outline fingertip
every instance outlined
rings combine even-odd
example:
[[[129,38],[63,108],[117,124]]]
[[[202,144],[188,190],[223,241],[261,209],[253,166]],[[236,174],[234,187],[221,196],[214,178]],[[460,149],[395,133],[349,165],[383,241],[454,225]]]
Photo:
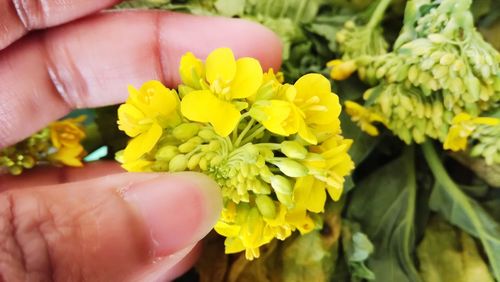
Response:
[[[220,190],[215,182],[201,173],[186,173],[165,174],[143,182],[133,183],[124,194],[124,198],[138,213],[151,239],[151,251],[154,257],[163,257],[174,253],[188,246],[196,243],[209,233],[218,219],[222,208],[222,199]]]

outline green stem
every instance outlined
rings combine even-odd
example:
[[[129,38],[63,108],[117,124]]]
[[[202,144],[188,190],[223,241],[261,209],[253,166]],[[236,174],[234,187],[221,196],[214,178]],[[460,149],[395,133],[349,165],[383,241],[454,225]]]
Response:
[[[242,142],[244,144],[251,141],[252,139],[261,133],[265,130],[265,127],[260,125],[261,126],[252,133],[252,134],[245,138]]]
[[[263,147],[273,150],[277,150],[281,149],[281,144],[271,143],[257,143],[259,144],[254,144],[259,147]]]
[[[446,192],[448,192],[452,198],[459,202],[464,206],[466,210],[473,210],[474,208],[468,198],[451,178],[444,167],[433,145],[430,141],[428,141],[422,145],[423,154],[435,178],[435,181],[439,183]],[[471,222],[478,231],[477,234],[470,234],[479,237],[483,245],[488,246],[489,244],[488,239],[483,235],[486,232],[483,227],[479,218],[476,213],[469,213]],[[484,250],[489,258],[494,258],[491,248],[485,246]],[[494,275],[497,279],[500,278],[500,274],[493,266]]]
[[[385,12],[385,11],[391,2],[393,0],[381,0],[377,5],[377,6],[372,15],[370,20],[367,25],[368,28],[371,29],[375,28],[381,21]]]
[[[415,220],[417,192],[417,185],[415,169],[415,146],[410,146],[405,149],[403,154],[406,156],[406,160],[408,163],[408,175],[407,179],[408,199],[407,207],[408,211],[405,215],[404,221],[411,223]],[[414,234],[415,226],[412,224],[405,224],[404,227],[404,245],[408,247],[407,251],[408,250],[415,245],[415,238]],[[413,265],[410,252],[405,251],[407,256],[403,256],[401,259],[406,261],[406,265]],[[419,275],[414,268],[409,268],[408,271],[412,273],[416,277],[420,276]]]
[[[234,143],[235,147],[238,147],[245,136],[255,123],[255,120],[252,118],[244,129],[240,134],[237,139]]]

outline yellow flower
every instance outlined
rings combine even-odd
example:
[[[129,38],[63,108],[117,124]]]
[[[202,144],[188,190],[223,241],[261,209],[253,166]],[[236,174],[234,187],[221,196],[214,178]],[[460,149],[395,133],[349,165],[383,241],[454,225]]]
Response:
[[[323,76],[319,74],[306,74],[297,80],[294,86],[297,90],[297,94],[293,101],[297,108],[303,122],[299,123],[298,133],[301,138],[312,144],[316,144],[318,140],[314,133],[315,129],[327,130],[334,134],[340,131],[339,117],[341,110],[338,96],[331,92],[331,86],[329,81]]]
[[[345,104],[346,109],[346,113],[351,116],[352,121],[357,122],[361,129],[361,130],[365,132],[371,136],[375,136],[379,135],[379,130],[371,123],[378,122],[385,124],[385,119],[380,115],[371,111],[370,110],[355,102],[351,101],[346,101]]]
[[[290,223],[286,221],[287,210],[288,210],[286,206],[280,203],[279,203],[277,215],[273,218],[263,218],[266,223],[264,234],[266,237],[273,238],[275,237],[280,240],[283,240],[290,236],[294,228]]]
[[[330,74],[332,79],[337,80],[344,80],[346,79],[356,71],[357,67],[355,62],[351,60],[349,61],[343,61],[338,59],[327,62],[327,67],[328,67],[332,68]]]
[[[85,150],[81,144],[81,140],[85,138],[85,132],[81,124],[85,120],[86,116],[82,116],[75,118],[70,118],[63,120],[54,122],[49,125],[51,141],[56,150],[56,151],[48,155],[48,159],[53,162],[70,166],[79,167],[83,166],[81,160],[85,154]]]
[[[452,121],[452,125],[450,128],[443,145],[444,149],[450,150],[454,151],[465,150],[467,146],[467,139],[473,132],[477,127],[477,125],[497,125],[500,123],[500,119],[496,118],[485,117],[481,117],[473,118],[469,114],[465,113],[460,113],[454,117]]]
[[[303,161],[303,163],[314,177],[324,183],[324,187],[328,192],[331,198],[335,201],[339,200],[343,190],[344,178],[346,176],[354,169],[354,164],[348,153],[348,151],[352,144],[352,140],[346,139],[339,135],[331,137],[320,145],[311,147],[310,150],[313,153]],[[314,183],[316,185],[320,184]]]
[[[49,155],[48,159],[53,162],[75,167],[82,167],[83,165],[81,161],[82,158],[85,154],[84,148],[79,144],[75,146],[71,146],[67,147],[65,146],[58,148],[56,152]]]
[[[199,59],[194,56],[191,52],[187,52],[181,59],[179,70],[180,75],[182,80],[185,85],[193,89],[201,89],[202,87],[201,82],[205,75],[205,68],[203,62]]]
[[[263,78],[262,69],[259,62],[252,58],[241,58],[236,61],[231,50],[227,48],[219,48],[209,54],[205,62],[205,76],[202,80],[202,89],[193,91],[186,94],[181,101],[181,111],[184,116],[192,121],[207,122],[213,126],[216,133],[223,137],[227,136],[234,130],[241,117],[240,109],[245,106],[239,100],[254,95],[260,86]],[[197,61],[190,59],[183,58],[181,61],[181,69],[190,70],[201,70]],[[193,84],[194,79],[186,73],[182,77],[185,84]],[[198,75],[203,75],[202,71],[197,72],[193,71]]]
[[[130,137],[134,137],[127,146],[123,154],[123,159],[125,163],[131,162],[138,159],[153,148],[161,137],[164,128],[177,124],[180,120],[177,110],[179,104],[179,100],[176,92],[167,88],[158,81],[150,81],[143,84],[139,91],[132,86],[128,87],[130,95],[126,103],[121,105],[118,110],[118,121],[119,129],[123,131]]]
[[[339,103],[338,96],[331,92],[330,82],[326,78],[319,74],[308,74],[301,77],[293,86],[289,85],[283,85],[276,95],[279,100],[275,99],[266,101],[257,102],[252,109],[256,112],[252,116],[261,122],[265,128],[274,133],[285,136],[297,133],[304,140],[312,144],[317,144],[318,140],[316,131],[327,132],[334,135],[340,131],[340,124],[338,119],[341,108]]]
[[[260,254],[259,247],[270,242],[273,237],[271,234],[265,234],[266,223],[256,207],[251,208],[247,206],[239,206],[238,209],[237,216],[234,220],[234,222],[225,222],[223,219],[218,221],[214,228],[218,233],[226,237],[225,244],[225,253],[236,253],[245,250],[247,259],[252,260],[259,257]]]
[[[80,124],[85,120],[86,116],[82,116],[75,118],[71,118],[59,121],[54,122],[49,126],[51,139],[53,146],[57,148],[68,147],[76,147],[80,146],[80,141],[85,138],[85,133],[82,126]]]

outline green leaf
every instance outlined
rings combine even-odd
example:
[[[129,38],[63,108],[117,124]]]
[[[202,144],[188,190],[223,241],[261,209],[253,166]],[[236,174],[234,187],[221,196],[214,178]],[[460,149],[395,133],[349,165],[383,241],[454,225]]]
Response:
[[[435,186],[431,195],[430,204],[431,209],[438,212],[450,222],[459,227],[468,233],[480,239],[483,246],[484,250],[488,257],[490,266],[496,279],[500,281],[500,226],[477,202],[466,195],[449,176],[442,164],[432,144],[426,142],[422,147],[426,160],[434,175],[436,180]]]
[[[341,29],[340,28],[339,26],[335,26],[328,24],[318,24],[314,23],[307,27],[308,31],[319,35],[323,37],[327,40],[329,49],[333,52],[337,51],[336,33]]]
[[[347,212],[348,218],[359,223],[376,248],[373,256],[368,259],[368,266],[375,274],[375,281],[396,281],[400,282],[409,281],[420,281],[419,276],[414,264],[412,257],[415,244],[415,219],[416,185],[413,147],[408,147],[402,156],[377,170],[363,180],[353,189],[351,202],[347,204]]]
[[[457,282],[474,282],[478,281],[485,282],[492,282],[494,281],[489,272],[488,267],[480,255],[475,242],[468,234],[453,227],[437,216],[432,217],[425,232],[425,235],[417,250],[421,276],[424,281],[429,282],[446,282],[450,281]]]

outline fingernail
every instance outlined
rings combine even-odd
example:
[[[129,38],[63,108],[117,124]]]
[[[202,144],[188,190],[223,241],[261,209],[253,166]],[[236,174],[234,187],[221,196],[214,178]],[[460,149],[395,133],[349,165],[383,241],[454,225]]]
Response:
[[[179,173],[168,174],[143,182],[132,184],[123,195],[125,200],[129,202],[138,213],[145,225],[146,230],[151,239],[151,249],[154,257],[164,257],[195,243],[204,237],[211,230],[218,219],[222,208],[222,199],[219,188],[215,182],[203,174],[191,172],[183,172]]]

